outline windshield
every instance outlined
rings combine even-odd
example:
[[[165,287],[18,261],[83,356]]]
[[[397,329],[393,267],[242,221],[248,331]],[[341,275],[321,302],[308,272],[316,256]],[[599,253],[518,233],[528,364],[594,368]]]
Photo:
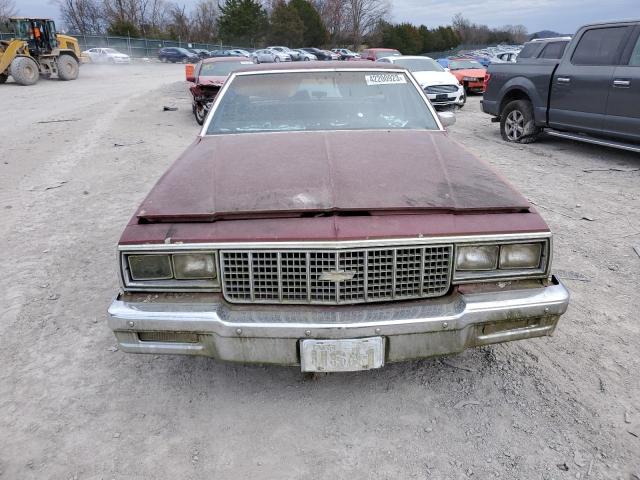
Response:
[[[109,48],[103,49],[104,51],[104,52],[112,54],[117,54],[121,53],[117,51],[117,50]]]
[[[254,62],[248,61],[231,61],[208,63],[204,63],[201,68],[200,75],[203,76],[228,76],[232,72],[240,68],[245,65],[252,65]]]
[[[444,71],[443,67],[435,61],[427,58],[422,59],[400,58],[394,59],[393,63],[401,66],[407,69],[412,72],[418,72],[427,71],[442,72]]]
[[[375,52],[375,58],[378,59],[391,56],[399,56],[402,54],[397,50],[387,50],[383,51]]]
[[[403,73],[376,71],[339,72],[324,72],[274,73],[237,76],[220,99],[207,131],[209,135],[235,133],[289,131],[342,130],[365,130],[414,129],[435,130],[439,128],[433,114],[416,88]]]
[[[452,60],[449,64],[449,70],[472,69],[482,69],[484,68],[479,62],[471,60]]]

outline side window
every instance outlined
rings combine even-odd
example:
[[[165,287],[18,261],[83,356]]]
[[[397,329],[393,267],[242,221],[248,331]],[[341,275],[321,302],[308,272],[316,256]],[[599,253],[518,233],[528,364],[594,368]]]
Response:
[[[537,50],[538,48],[538,44],[533,42],[531,43],[527,43],[523,48],[518,55],[519,58],[531,58]]]
[[[543,49],[538,58],[553,59],[560,59],[562,56],[568,42],[549,42]]]
[[[613,65],[617,64],[623,41],[625,40],[629,27],[613,27],[609,28],[604,28],[588,30],[582,36],[572,56],[572,63],[575,65]]]
[[[635,46],[631,54],[631,56],[628,65],[631,66],[640,66],[640,37],[639,37],[636,42]]]

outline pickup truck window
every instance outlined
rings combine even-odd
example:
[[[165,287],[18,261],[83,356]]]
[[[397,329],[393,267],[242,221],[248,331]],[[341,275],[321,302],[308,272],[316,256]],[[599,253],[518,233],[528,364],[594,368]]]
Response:
[[[537,44],[533,43],[527,43],[523,48],[518,55],[519,58],[531,58],[537,50],[538,46]]]
[[[631,66],[640,66],[640,36],[636,42],[636,44],[634,50],[632,51],[630,59],[628,65]]]
[[[550,59],[558,59],[562,58],[565,49],[569,41],[564,41],[562,42],[551,42],[546,45],[539,56],[539,58]]]
[[[621,27],[599,28],[586,31],[581,38],[572,56],[572,63],[575,65],[588,65],[592,66],[605,65],[617,65],[623,43],[627,35],[629,27]]]

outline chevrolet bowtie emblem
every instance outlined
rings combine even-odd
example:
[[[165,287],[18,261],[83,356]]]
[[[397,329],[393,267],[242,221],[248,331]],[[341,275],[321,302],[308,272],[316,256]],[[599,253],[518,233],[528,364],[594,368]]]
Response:
[[[333,271],[327,271],[320,273],[319,280],[323,281],[340,282],[354,279],[355,272],[351,271],[335,270]]]

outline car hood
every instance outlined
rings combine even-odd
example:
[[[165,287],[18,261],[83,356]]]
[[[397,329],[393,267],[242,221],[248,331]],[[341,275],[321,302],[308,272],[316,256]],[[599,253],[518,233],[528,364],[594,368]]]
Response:
[[[432,86],[433,85],[446,85],[452,84],[457,85],[458,81],[455,76],[448,72],[419,71],[421,72],[413,72],[414,77],[415,77],[419,84],[423,86],[426,85]]]
[[[463,69],[459,70],[453,70],[450,72],[459,77],[466,76],[480,78],[484,78],[485,72],[487,72],[483,69]]]
[[[167,171],[140,206],[136,217],[143,222],[184,221],[210,221],[229,219],[319,215],[335,213],[345,215],[379,215],[387,213],[462,212],[520,212],[529,210],[529,202],[517,192],[487,164],[475,157],[449,138],[445,131],[392,130],[388,131],[281,132],[216,135],[198,138]]]
[[[205,85],[222,86],[228,77],[226,76],[199,76],[198,79],[198,85]]]

